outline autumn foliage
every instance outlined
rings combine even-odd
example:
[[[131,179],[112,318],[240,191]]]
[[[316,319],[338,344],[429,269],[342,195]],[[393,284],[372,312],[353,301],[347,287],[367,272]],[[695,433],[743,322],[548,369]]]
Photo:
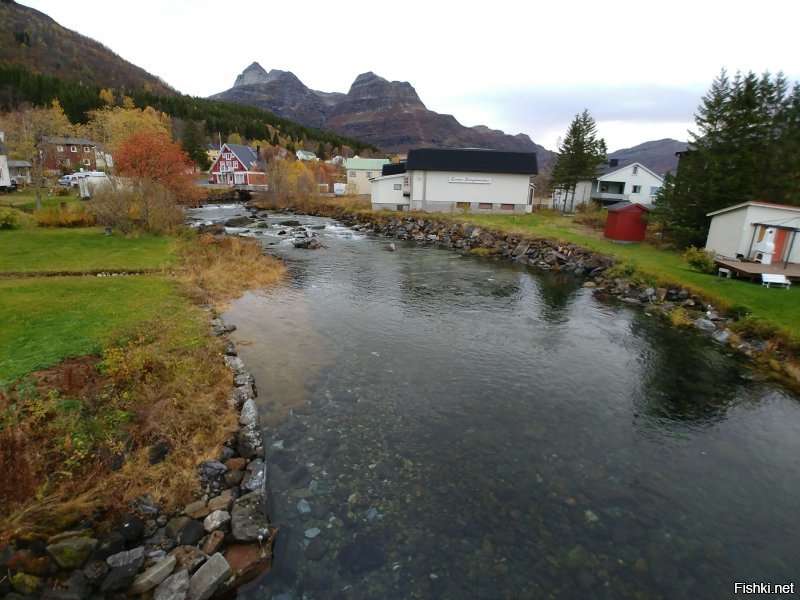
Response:
[[[137,181],[148,181],[156,183],[170,191],[178,203],[189,205],[197,204],[200,197],[200,189],[194,184],[193,177],[194,165],[186,152],[182,150],[181,146],[164,134],[145,132],[139,132],[131,135],[118,145],[115,156],[117,171],[122,177],[128,177]]]

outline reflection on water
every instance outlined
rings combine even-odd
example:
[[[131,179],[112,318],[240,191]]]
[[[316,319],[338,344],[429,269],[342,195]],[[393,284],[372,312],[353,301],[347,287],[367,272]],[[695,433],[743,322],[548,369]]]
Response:
[[[541,273],[446,251],[398,243],[396,252],[385,252],[385,241],[353,234],[326,221],[301,218],[308,223],[330,223],[320,232],[327,249],[298,251],[284,241],[270,247],[286,259],[293,277],[291,284],[235,301],[225,318],[238,326],[239,352],[257,377],[263,413],[281,406],[297,407],[292,416],[264,429],[269,450],[271,515],[281,526],[275,570],[243,595],[250,598],[537,598],[552,597],[730,598],[735,581],[791,582],[800,563],[800,534],[795,519],[800,499],[800,404],[796,396],[747,373],[745,365],[691,332],[677,332],[648,314],[601,299],[574,279],[558,273]],[[265,232],[265,245],[279,240]]]

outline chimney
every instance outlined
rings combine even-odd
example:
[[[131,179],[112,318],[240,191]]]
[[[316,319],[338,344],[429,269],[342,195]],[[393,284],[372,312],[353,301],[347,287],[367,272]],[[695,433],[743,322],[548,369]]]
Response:
[[[619,159],[615,158],[611,158],[610,160],[609,158],[609,166],[612,167],[617,167],[619,162]]]

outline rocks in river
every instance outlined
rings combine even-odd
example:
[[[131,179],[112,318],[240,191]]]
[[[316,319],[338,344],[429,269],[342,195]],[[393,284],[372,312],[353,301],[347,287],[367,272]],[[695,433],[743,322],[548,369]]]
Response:
[[[224,224],[225,227],[236,228],[241,228],[249,226],[253,223],[253,219],[248,216],[241,216],[243,217],[238,217],[225,221]]]
[[[385,565],[387,558],[384,549],[380,543],[376,538],[364,536],[359,536],[352,543],[348,544],[341,548],[338,559],[341,569],[346,572],[355,575],[378,569]]]

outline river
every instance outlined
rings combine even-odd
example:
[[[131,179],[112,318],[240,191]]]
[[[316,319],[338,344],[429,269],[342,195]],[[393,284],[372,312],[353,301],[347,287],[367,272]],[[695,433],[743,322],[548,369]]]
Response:
[[[259,235],[268,251],[285,260],[290,274],[287,284],[246,294],[222,317],[238,327],[232,339],[256,379],[269,463],[270,518],[281,527],[272,574],[239,592],[244,598],[621,598],[729,598],[736,582],[793,583],[800,565],[800,475],[800,397],[753,373],[746,362],[697,333],[673,329],[656,316],[584,288],[579,278],[408,243],[387,251],[388,240],[353,231],[328,219],[263,213]],[[295,249],[287,219],[297,219],[325,246],[319,250]],[[219,222],[246,212],[236,204],[193,211],[194,218]]]

